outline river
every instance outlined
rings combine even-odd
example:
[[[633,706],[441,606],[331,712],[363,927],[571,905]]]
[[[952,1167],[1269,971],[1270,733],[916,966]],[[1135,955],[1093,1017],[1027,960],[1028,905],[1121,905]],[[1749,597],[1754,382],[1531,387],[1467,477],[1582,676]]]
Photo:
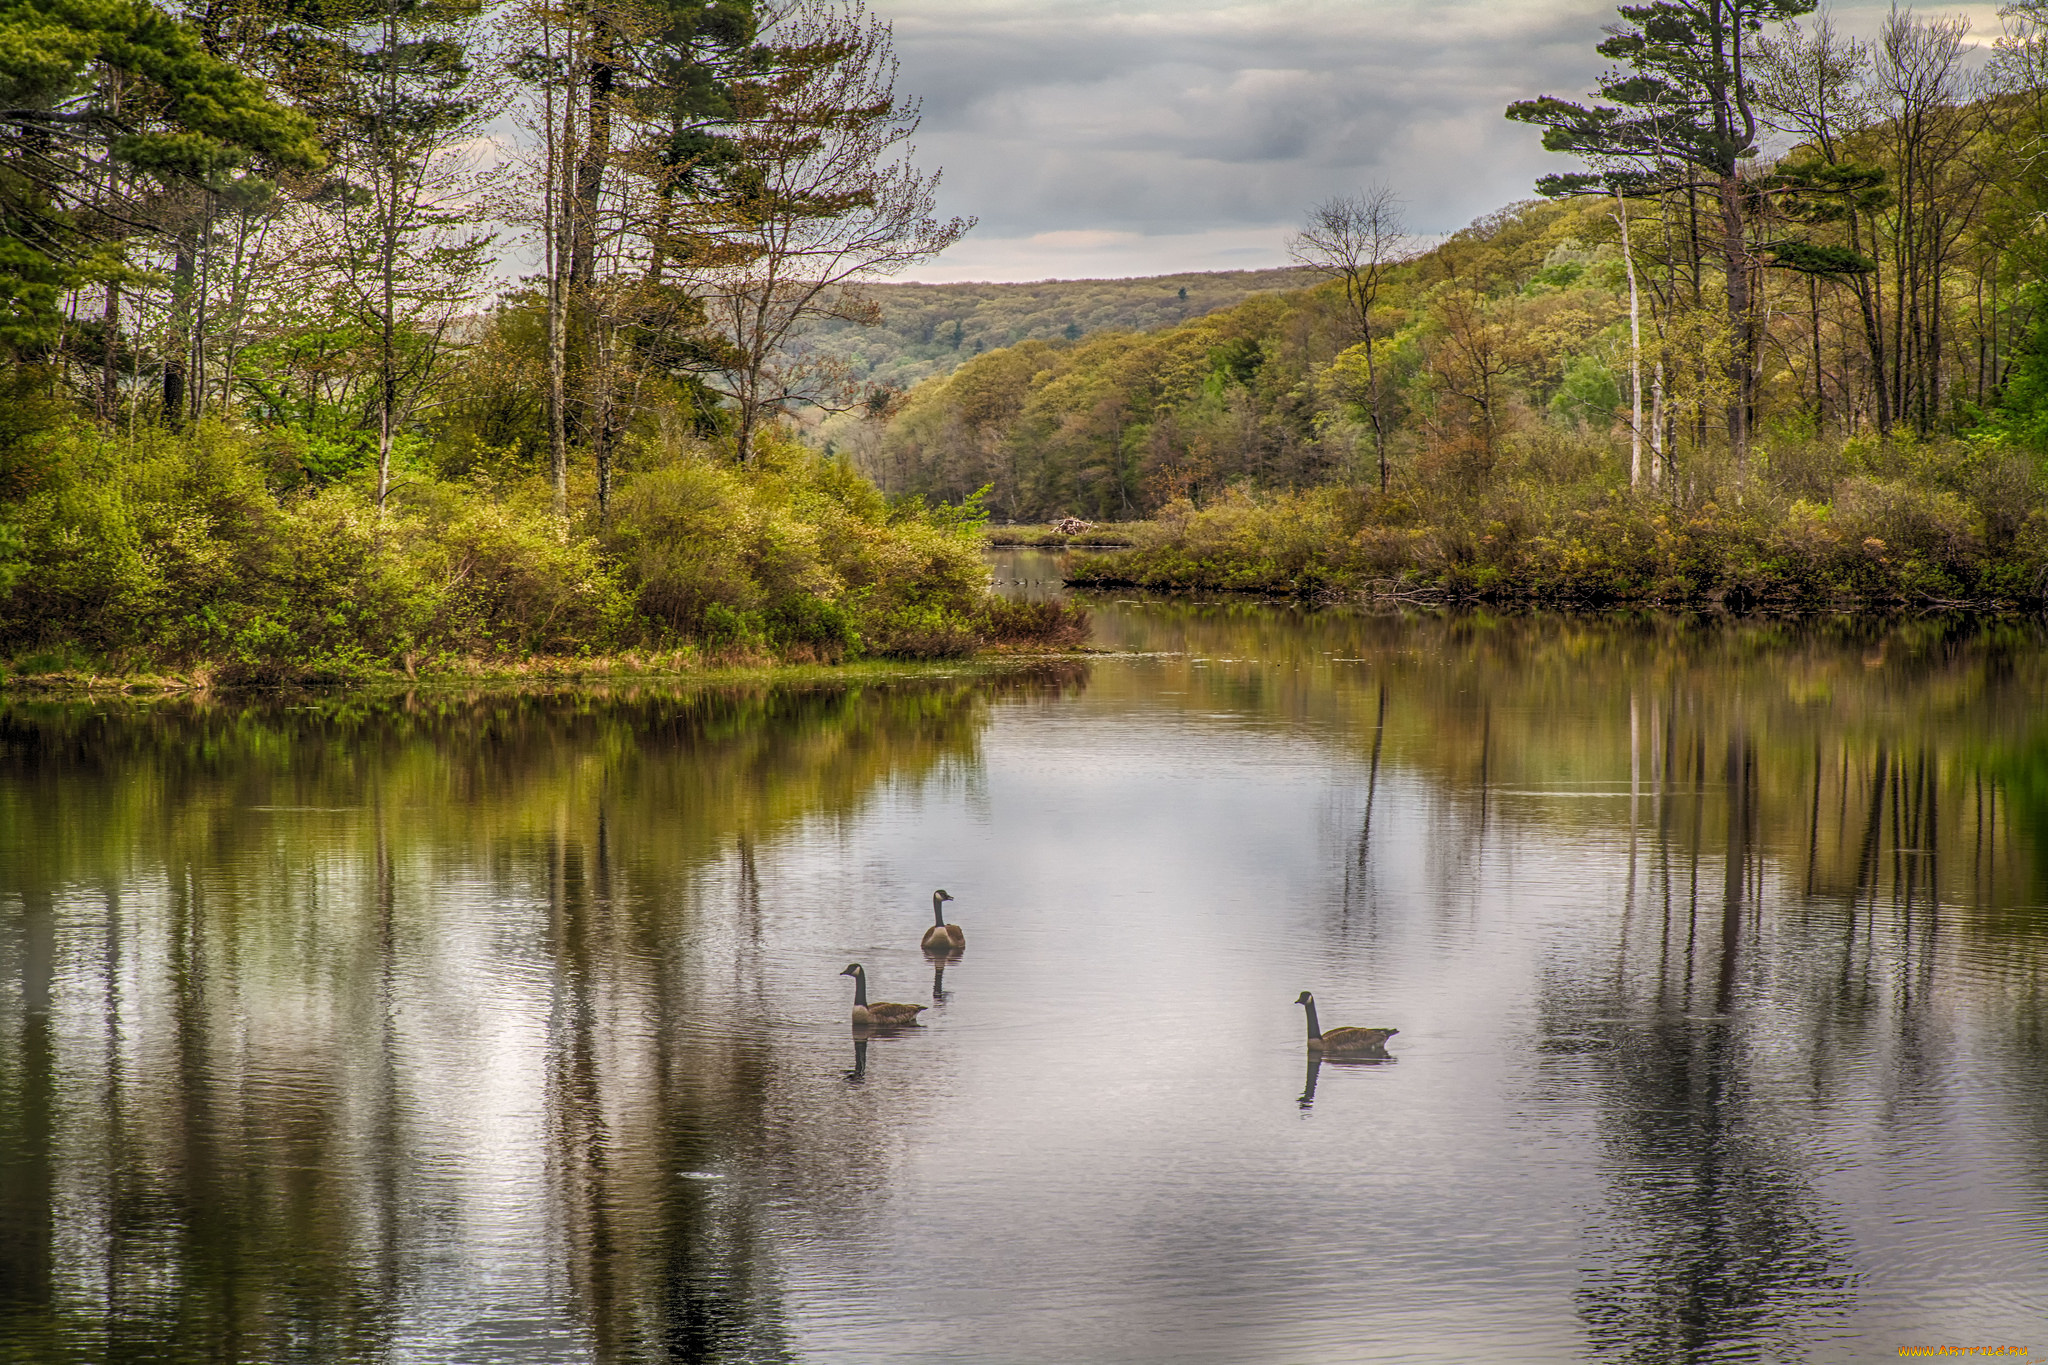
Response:
[[[2048,637],[2029,624],[1404,614],[1094,598],[1098,656],[993,678],[957,669],[887,684],[83,703],[0,704],[0,1361],[424,1361],[1177,1362],[1872,1360],[1918,1345],[2048,1345]],[[1325,1024],[1398,1027],[1383,1059],[1311,1066],[1297,994],[1307,989]],[[857,1039],[848,1027],[854,960],[879,998],[928,1005],[918,1029]],[[949,964],[918,951],[937,887],[969,945]],[[1055,592],[1055,556],[999,554],[1007,591]]]

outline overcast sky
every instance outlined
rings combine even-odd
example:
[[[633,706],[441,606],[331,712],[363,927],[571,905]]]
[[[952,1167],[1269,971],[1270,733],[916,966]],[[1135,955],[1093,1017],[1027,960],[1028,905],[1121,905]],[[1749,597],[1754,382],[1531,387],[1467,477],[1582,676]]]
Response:
[[[1445,232],[1531,192],[1535,177],[1569,163],[1540,149],[1540,131],[1501,117],[1510,100],[1545,93],[1574,96],[1589,90],[1605,63],[1593,50],[1615,9],[1599,0],[869,0],[894,25],[901,95],[923,98],[919,163],[943,169],[942,210],[980,218],[978,229],[942,258],[903,277],[937,282],[1117,276],[1285,265],[1284,241],[1310,203],[1382,179],[1403,195],[1414,231]],[[1867,35],[1883,17],[1886,0],[1834,4],[1842,28]],[[1997,34],[1996,5],[1923,5],[1923,13],[1966,12],[1980,41]]]

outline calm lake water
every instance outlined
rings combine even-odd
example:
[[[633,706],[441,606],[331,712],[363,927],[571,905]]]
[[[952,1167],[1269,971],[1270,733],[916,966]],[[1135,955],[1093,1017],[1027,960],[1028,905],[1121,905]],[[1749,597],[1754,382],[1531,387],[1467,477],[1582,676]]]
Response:
[[[1268,604],[1098,600],[1096,644],[1129,652],[993,681],[959,674],[862,687],[106,706],[0,703],[0,1360],[435,1361],[1172,1362],[1882,1360],[1911,1345],[2048,1345],[2048,641],[2032,626],[1308,613]],[[1315,991],[1325,1025],[1398,1026],[1388,1062],[1306,1068],[1300,990]],[[879,998],[930,1004],[924,1028],[857,1042],[847,1024],[855,959]],[[941,979],[917,946],[937,886],[970,943]],[[1011,591],[1049,591],[1052,557],[1019,552],[998,563]]]

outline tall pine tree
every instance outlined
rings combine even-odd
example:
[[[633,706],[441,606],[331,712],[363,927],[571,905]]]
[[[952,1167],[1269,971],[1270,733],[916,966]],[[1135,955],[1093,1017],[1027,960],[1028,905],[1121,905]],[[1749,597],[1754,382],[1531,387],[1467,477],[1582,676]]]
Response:
[[[324,160],[308,118],[273,101],[258,82],[208,53],[195,32],[145,0],[7,0],[0,4],[0,343],[17,361],[36,358],[56,339],[62,291],[121,270],[110,244],[151,229],[150,215],[131,188],[132,182],[210,184],[252,157],[286,169],[311,170]]]
[[[1746,182],[1746,163],[1756,155],[1759,124],[1746,67],[1762,27],[1811,12],[1816,0],[1658,0],[1618,8],[1624,20],[1596,50],[1622,64],[1602,78],[1597,93],[1606,103],[1586,105],[1548,96],[1509,105],[1507,117],[1543,127],[1545,149],[1580,156],[1594,171],[1546,176],[1537,185],[1544,195],[1618,191],[1625,194],[1704,193],[1714,202],[1709,238],[1722,261],[1729,342],[1727,433],[1739,469],[1746,461],[1756,384],[1756,343],[1752,305],[1753,272],[1759,263],[1751,248],[1751,219],[1756,188]]]

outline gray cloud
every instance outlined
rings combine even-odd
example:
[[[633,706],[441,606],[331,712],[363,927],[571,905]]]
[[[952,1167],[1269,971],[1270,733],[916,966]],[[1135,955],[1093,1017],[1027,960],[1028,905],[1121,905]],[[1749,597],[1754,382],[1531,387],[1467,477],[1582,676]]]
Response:
[[[895,19],[904,90],[924,96],[923,159],[945,166],[948,205],[980,215],[986,232],[1000,237],[1082,227],[1165,233],[1291,221],[1314,199],[1376,177],[1396,183],[1411,201],[1418,228],[1450,228],[1526,189],[1543,157],[1533,132],[1504,123],[1499,112],[1513,97],[1582,86],[1600,67],[1590,43],[1611,10],[1594,0],[1553,0],[1543,4],[1375,0],[1346,4],[1008,6],[887,0],[881,11]]]
[[[1232,264],[1279,264],[1284,232],[1313,201],[1381,179],[1404,195],[1416,231],[1443,232],[1532,192],[1533,179],[1563,163],[1541,149],[1538,131],[1503,119],[1507,102],[1540,93],[1572,95],[1589,89],[1606,63],[1592,49],[1615,10],[1604,0],[1007,0],[871,0],[893,24],[902,67],[898,90],[923,100],[919,161],[944,168],[943,207],[982,220],[964,255],[984,266],[981,278],[1004,273],[1002,243],[1055,234],[1123,233],[1161,240],[1160,270],[1204,267],[1167,247],[1167,240],[1235,233],[1245,243],[1234,254],[1271,257]],[[1865,28],[1881,4],[1860,0],[1836,9],[1851,29]],[[1044,268],[1042,254],[1018,253],[1020,272]]]

